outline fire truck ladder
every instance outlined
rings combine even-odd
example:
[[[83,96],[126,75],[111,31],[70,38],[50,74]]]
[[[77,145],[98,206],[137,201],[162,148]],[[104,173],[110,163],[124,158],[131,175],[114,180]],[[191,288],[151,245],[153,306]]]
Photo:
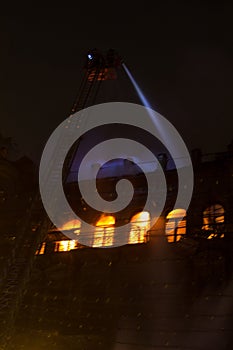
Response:
[[[94,104],[101,84],[104,79],[104,75],[105,67],[104,63],[101,62],[98,66],[93,68],[87,69],[83,77],[78,94],[72,108],[71,113],[74,114],[79,111],[85,108]],[[66,181],[71,167],[78,147],[79,143],[82,139],[79,139],[78,143],[73,146],[67,156],[66,161],[66,166],[64,170],[64,176],[63,180]],[[67,137],[69,134],[67,132]]]
[[[2,281],[0,288],[1,295],[0,296],[0,350],[5,350],[10,348],[11,338],[17,313],[22,299],[26,284],[29,280],[31,271],[37,248],[43,241],[48,231],[52,225],[49,219],[41,206],[42,206],[40,195],[37,193],[34,198],[30,212],[27,216],[26,223],[19,244],[16,248],[15,256],[8,269],[8,273],[4,281]],[[73,114],[94,103],[101,83],[104,79],[105,64],[101,61],[96,67],[87,68],[82,80],[78,95],[76,99],[71,112]],[[38,227],[32,233],[32,222],[36,211],[40,207],[42,218]],[[58,176],[56,169],[49,170],[52,171],[53,180],[56,181]],[[71,166],[76,149],[74,149],[70,157],[69,164]],[[59,146],[62,145],[63,140],[59,140],[62,142],[58,142]],[[69,169],[67,166],[66,172],[68,175]]]

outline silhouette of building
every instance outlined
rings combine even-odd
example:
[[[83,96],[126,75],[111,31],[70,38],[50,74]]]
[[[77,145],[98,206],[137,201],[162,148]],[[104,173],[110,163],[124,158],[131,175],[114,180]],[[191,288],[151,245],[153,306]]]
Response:
[[[194,169],[194,193],[187,213],[183,208],[173,209],[178,187],[176,170],[168,166],[169,160],[164,152],[159,151],[158,158],[166,176],[168,192],[164,210],[154,227],[150,228],[150,213],[142,211],[146,193],[144,178],[132,166],[132,160],[125,160],[121,166],[135,185],[136,202],[123,215],[90,215],[95,228],[94,239],[88,247],[65,236],[64,232],[71,230],[78,232],[83,229],[79,221],[65,222],[62,228],[53,227],[46,216],[39,195],[33,201],[29,190],[25,197],[15,189],[10,201],[1,201],[1,212],[6,219],[1,225],[2,232],[0,298],[0,346],[2,350],[49,349],[62,350],[66,349],[105,350],[196,349],[231,349],[233,342],[233,280],[232,276],[233,230],[233,155],[231,142],[226,152],[204,155],[197,149],[191,152]],[[108,54],[108,66],[103,65],[103,59],[95,51],[88,53],[86,85],[91,88],[111,72],[111,78],[115,79],[112,63],[112,50]],[[125,221],[131,224],[127,245],[111,248],[114,237],[114,226]],[[115,181],[111,167],[102,169],[102,179],[100,185],[110,197],[112,185]],[[90,95],[84,91],[75,102],[73,112],[86,104]],[[16,173],[31,174],[30,165],[24,158],[17,166]],[[78,195],[74,203],[84,214],[89,210]],[[69,180],[66,190],[72,204],[75,183]],[[3,159],[4,169],[10,165]],[[14,184],[10,175],[7,182]],[[8,185],[6,192],[13,189]],[[24,170],[28,163],[28,171]]]

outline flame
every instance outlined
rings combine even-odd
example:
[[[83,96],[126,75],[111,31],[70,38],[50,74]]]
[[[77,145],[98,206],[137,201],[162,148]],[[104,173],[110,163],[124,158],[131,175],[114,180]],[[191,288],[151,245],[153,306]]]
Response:
[[[142,243],[145,242],[146,238],[146,234],[150,227],[150,216],[149,212],[145,211],[141,212],[140,212],[134,215],[131,220],[131,229],[128,242],[130,244]]]
[[[114,233],[115,231],[113,226],[115,225],[115,218],[112,216],[103,214],[97,222],[96,224],[96,228],[94,234],[94,238],[92,246],[95,247],[113,246]]]
[[[113,216],[107,215],[102,215],[96,224],[97,227],[107,227],[115,225],[115,218]]]

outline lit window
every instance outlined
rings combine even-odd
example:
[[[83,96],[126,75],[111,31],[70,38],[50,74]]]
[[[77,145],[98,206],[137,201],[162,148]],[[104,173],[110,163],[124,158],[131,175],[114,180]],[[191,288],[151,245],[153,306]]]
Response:
[[[94,234],[94,240],[92,246],[95,247],[104,247],[111,246],[113,245],[114,233],[115,232],[114,227],[115,223],[115,219],[113,216],[107,215],[103,215],[97,222]]]
[[[62,225],[62,227],[57,230],[61,231],[72,231],[78,235],[80,233],[81,223],[79,220],[75,219],[73,220],[71,220]]]
[[[177,209],[170,211],[166,218],[166,228],[165,232],[169,243],[179,241],[186,233],[186,211],[183,209]]]
[[[150,216],[149,212],[145,211],[136,214],[132,217],[131,222],[131,229],[128,242],[130,244],[142,243],[146,242],[147,238],[147,232],[150,228]]]
[[[45,252],[46,244],[44,241],[38,249],[37,248],[36,255],[43,255]]]
[[[77,241],[73,240],[64,240],[62,241],[57,241],[55,242],[55,246],[54,251],[57,252],[64,252],[69,251],[75,249],[77,249],[78,243]]]
[[[206,208],[203,213],[203,225],[202,229],[208,232],[209,234],[207,238],[210,239],[218,236],[223,237],[224,235],[222,232],[222,226],[224,222],[224,216],[225,212],[223,206],[219,204],[215,204]]]

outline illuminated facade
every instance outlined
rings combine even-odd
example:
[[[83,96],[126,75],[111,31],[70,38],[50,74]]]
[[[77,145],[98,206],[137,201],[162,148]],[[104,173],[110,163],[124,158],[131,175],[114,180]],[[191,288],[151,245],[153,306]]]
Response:
[[[168,243],[173,243],[180,242],[191,237],[196,237],[208,239],[219,238],[224,238],[224,232],[231,230],[232,218],[230,214],[232,211],[232,196],[228,189],[233,187],[232,183],[233,175],[232,163],[230,154],[226,152],[222,155],[220,159],[212,159],[196,164],[194,161],[195,183],[193,197],[188,212],[181,208],[173,210],[173,207],[177,191],[176,175],[174,170],[167,170],[168,192],[166,205],[162,214],[160,222],[163,222],[163,233]],[[128,244],[134,244],[149,243],[150,237],[157,236],[156,227],[150,229],[150,213],[141,211],[139,208],[143,208],[143,201],[146,195],[146,191],[139,190],[136,194],[136,205],[129,210],[123,218],[119,215],[109,216],[106,214],[94,219],[93,223],[95,227],[94,235],[90,242],[90,246],[97,248],[102,247],[110,247],[114,244],[116,223],[131,223],[131,228],[128,239]],[[66,242],[67,238],[63,237],[60,244],[58,239],[54,236],[47,243],[54,246],[47,252],[59,252],[85,248],[77,242],[70,244],[61,242]],[[77,234],[77,238],[82,229],[80,221],[69,221],[60,229],[67,230],[72,230]],[[103,187],[106,192],[111,192],[111,185],[113,179],[109,178],[108,182],[103,181]],[[135,187],[141,189],[140,176],[139,175],[136,180],[133,176]],[[46,248],[43,244],[36,253],[41,255],[46,253]],[[88,213],[87,207],[80,202],[77,206],[83,209],[82,213]]]
[[[150,213],[143,211],[146,192],[142,177],[131,174],[131,179],[136,188],[135,204],[123,214],[90,215],[88,208],[81,198],[77,201],[70,197],[70,203],[81,212],[84,218],[89,216],[95,228],[91,248],[82,246],[78,241],[78,237],[82,229],[80,221],[68,220],[59,228],[46,230],[36,216],[29,235],[24,242],[17,240],[17,234],[24,236],[25,232],[16,227],[15,232],[7,237],[8,247],[14,247],[10,258],[3,254],[6,249],[3,244],[1,263],[7,262],[1,276],[5,284],[1,285],[1,302],[0,347],[5,350],[46,349],[64,350],[65,349],[110,350],[133,349],[191,349],[232,349],[232,330],[233,318],[232,314],[233,226],[233,155],[230,151],[203,162],[193,154],[195,181],[193,197],[186,213],[183,208],[173,209],[177,193],[177,179],[175,171],[164,168],[168,186],[167,201],[159,221],[160,227],[150,227]],[[116,224],[130,223],[128,244],[112,249],[97,249],[103,247],[111,248],[115,238],[114,232]],[[29,270],[29,249],[36,243],[33,239],[41,229],[43,237],[34,257],[31,270]],[[111,177],[108,183],[104,182],[103,187],[106,195],[111,193],[111,186],[115,179]],[[68,240],[61,231],[73,231],[77,236],[77,240]],[[18,261],[15,257],[15,246],[19,248],[21,254]],[[94,75],[97,80],[104,79],[104,75],[94,71]],[[27,270],[23,276],[22,272],[22,258]],[[90,72],[88,83],[93,81],[93,72]],[[73,187],[69,186],[67,195],[73,192]]]
[[[70,240],[56,228],[48,231],[46,239],[39,247],[36,254],[33,267],[26,285],[21,284],[14,279],[16,268],[9,269],[9,283],[0,295],[6,299],[4,322],[10,314],[8,310],[15,286],[22,299],[16,299],[14,324],[8,329],[14,329],[14,333],[0,338],[3,349],[41,349],[45,348],[58,350],[83,348],[88,350],[131,349],[168,348],[189,349],[192,342],[192,349],[201,349],[207,345],[214,349],[230,349],[232,344],[231,329],[233,320],[232,313],[232,298],[230,292],[232,285],[233,224],[232,220],[233,204],[233,173],[232,160],[227,154],[220,160],[213,160],[195,165],[195,186],[192,201],[186,214],[182,208],[173,209],[177,191],[176,176],[172,170],[167,171],[168,192],[166,205],[159,221],[160,230],[155,227],[149,230],[150,213],[143,211],[139,197],[144,195],[144,191],[138,191],[138,204],[122,218],[107,214],[93,218],[95,225],[95,233],[92,245],[94,249],[81,246],[78,241]],[[126,220],[131,226],[128,244],[114,249],[97,249],[101,247],[111,247],[114,237],[114,228],[119,219]],[[67,220],[60,229],[76,231],[77,237],[82,229],[80,222]],[[32,234],[38,231],[39,227],[33,227]]]

